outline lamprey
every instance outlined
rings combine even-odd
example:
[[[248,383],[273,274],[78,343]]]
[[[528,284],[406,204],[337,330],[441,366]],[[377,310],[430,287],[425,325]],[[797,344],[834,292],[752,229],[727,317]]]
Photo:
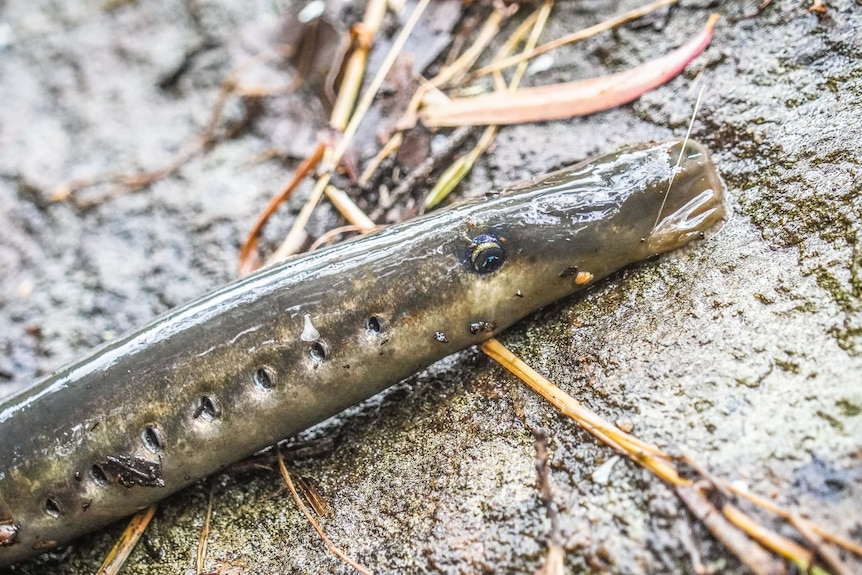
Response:
[[[686,244],[723,218],[722,187],[704,148],[691,142],[649,145],[557,172],[525,185],[462,204],[345,243],[297,257],[236,282],[166,314],[140,330],[106,344],[0,406],[0,565],[7,565],[52,548],[134,512],[230,464],[336,414],[446,356],[492,337],[528,314],[588,286],[627,265]]]

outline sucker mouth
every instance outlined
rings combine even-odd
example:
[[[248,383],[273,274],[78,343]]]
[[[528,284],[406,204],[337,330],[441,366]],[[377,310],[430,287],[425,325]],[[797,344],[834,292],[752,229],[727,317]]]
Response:
[[[683,245],[700,236],[724,218],[725,210],[721,188],[716,189],[706,189],[702,191],[677,210],[661,219],[654,228],[648,239],[648,248],[656,253],[671,250]]]
[[[676,174],[674,182],[668,191],[668,206],[672,211],[658,220],[648,239],[647,248],[654,253],[660,253],[677,248],[701,236],[726,216],[723,187],[705,149],[699,143],[690,141],[686,145],[686,157]],[[677,195],[679,201],[691,197],[680,205],[673,206],[673,195]]]

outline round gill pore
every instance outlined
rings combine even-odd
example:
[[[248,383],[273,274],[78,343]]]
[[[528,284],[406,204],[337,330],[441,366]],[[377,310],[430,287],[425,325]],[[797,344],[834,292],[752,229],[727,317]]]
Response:
[[[653,230],[647,239],[649,251],[657,254],[678,248],[697,238],[701,237],[724,218],[726,213],[723,186],[707,151],[700,143],[689,140],[685,144],[679,143],[669,149],[669,160],[675,171],[667,190]]]

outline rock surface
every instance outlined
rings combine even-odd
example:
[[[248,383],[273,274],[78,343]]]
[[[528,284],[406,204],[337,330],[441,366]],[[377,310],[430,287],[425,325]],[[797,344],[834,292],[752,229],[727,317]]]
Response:
[[[695,78],[707,87],[692,135],[708,145],[727,185],[733,215],[719,233],[683,252],[634,267],[579,297],[542,311],[503,335],[502,341],[592,409],[673,453],[688,453],[718,476],[737,481],[857,541],[862,537],[862,155],[862,13],[852,0],[835,0],[823,16],[807,12],[800,2],[774,2],[757,19],[720,21],[712,45],[680,77],[624,108],[568,121],[504,128],[495,149],[472,174],[471,189],[497,186],[636,141],[682,137],[693,107]],[[47,200],[57,185],[105,171],[129,171],[163,165],[206,124],[221,81],[280,20],[274,3],[97,3],[7,2],[0,25],[0,219],[4,239],[0,244],[0,398],[29,383],[89,348],[234,278],[238,245],[264,203],[288,178],[289,168],[276,162],[248,163],[275,145],[301,155],[311,146],[325,114],[301,95],[271,98],[253,127],[153,186],[85,210]],[[619,460],[474,349],[448,359],[301,437],[320,452],[292,464],[297,473],[315,481],[331,512],[321,521],[330,538],[361,563],[380,573],[533,573],[543,562],[550,528],[537,489],[531,428],[544,427],[550,436],[551,478],[561,510],[569,573],[691,573],[695,555],[711,570],[741,574],[747,571],[688,516],[668,488],[629,462]],[[194,555],[212,487],[213,517],[205,571],[215,573],[351,573],[327,551],[290,500],[276,472],[233,470],[165,501],[123,574],[194,573]],[[702,26],[710,10],[706,2],[684,2],[666,24],[624,29],[557,52],[551,70],[528,77],[533,84],[560,81],[626,69],[676,46]],[[70,547],[1,572],[74,575],[93,572],[123,528],[119,525],[85,537]],[[560,3],[544,37],[553,38],[636,6],[631,1]],[[243,109],[234,101],[226,108],[227,119],[240,119]],[[282,121],[307,119],[304,130],[285,129]],[[739,16],[746,3],[726,3],[727,16]],[[325,208],[314,225],[322,228],[335,220]],[[276,225],[283,233],[293,216],[285,213]]]

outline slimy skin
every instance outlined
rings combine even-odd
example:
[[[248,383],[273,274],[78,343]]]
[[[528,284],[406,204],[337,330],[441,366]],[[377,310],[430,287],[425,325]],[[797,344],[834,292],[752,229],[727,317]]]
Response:
[[[0,406],[0,566],[20,561],[130,514],[230,464],[313,425],[373,395],[443,357],[486,340],[532,312],[584,288],[627,265],[680,246],[699,236],[723,217],[722,188],[705,150],[699,144],[658,143],[559,172],[518,188],[446,209],[353,241],[294,258],[229,285],[160,317],[144,328],[101,347]],[[680,169],[674,169],[682,150]]]

